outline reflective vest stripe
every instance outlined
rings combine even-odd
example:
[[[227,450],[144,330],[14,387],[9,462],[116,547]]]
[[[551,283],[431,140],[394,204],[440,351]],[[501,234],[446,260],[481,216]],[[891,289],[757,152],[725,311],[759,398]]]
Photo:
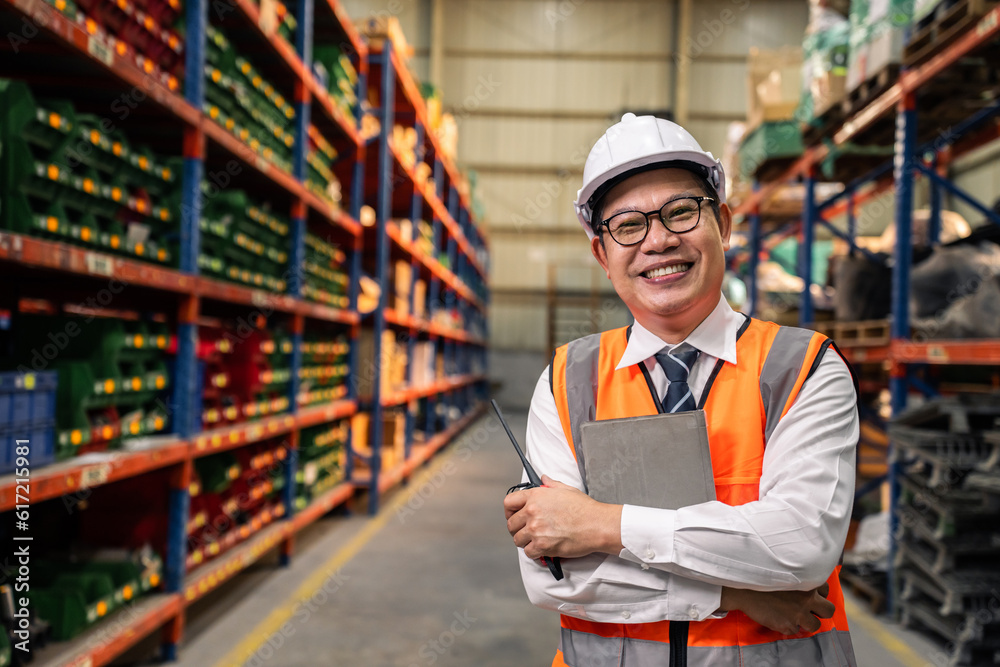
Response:
[[[582,424],[596,419],[596,407],[595,398],[598,381],[598,361],[600,349],[601,334],[593,334],[571,342],[566,349],[566,394],[568,406],[573,406],[569,412],[571,429],[574,444],[580,441],[580,428]],[[585,470],[585,463],[582,452],[579,448],[575,448],[575,454],[582,478],[586,481]]]
[[[766,415],[765,442],[768,441],[778,422],[791,406],[791,397],[797,394],[813,366],[805,363],[807,356],[813,360],[825,338],[820,334],[802,329],[781,327],[778,331],[770,348],[760,375],[760,392]]]
[[[853,648],[849,632],[830,630],[807,637],[749,646],[689,646],[687,652],[689,664],[708,667],[729,667],[773,665],[807,667],[841,667],[853,665]],[[668,643],[629,637],[605,637],[563,628],[560,639],[561,649],[552,667],[669,667],[670,648]]]

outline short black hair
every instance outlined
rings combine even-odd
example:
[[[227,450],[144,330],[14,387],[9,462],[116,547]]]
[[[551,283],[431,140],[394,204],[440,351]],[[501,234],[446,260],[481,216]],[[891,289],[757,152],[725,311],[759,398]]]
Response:
[[[711,207],[718,222],[721,216],[721,212],[718,192],[713,185],[709,182],[707,169],[703,166],[693,162],[683,161],[668,161],[648,165],[626,172],[610,180],[597,189],[591,199],[591,228],[595,236],[601,236],[604,201],[608,192],[621,182],[630,177],[644,172],[658,169],[677,168],[689,171],[695,178],[706,196],[712,198]]]

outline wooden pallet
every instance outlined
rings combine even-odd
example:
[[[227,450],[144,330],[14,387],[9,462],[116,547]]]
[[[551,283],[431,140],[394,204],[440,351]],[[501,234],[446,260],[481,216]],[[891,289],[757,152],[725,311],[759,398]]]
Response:
[[[900,65],[896,63],[890,63],[873,75],[864,80],[852,90],[848,91],[841,103],[841,109],[845,118],[851,117],[863,109],[898,81]]]
[[[872,320],[868,321],[848,322],[818,322],[813,325],[815,329],[831,338],[841,347],[868,346],[888,345],[890,341],[890,324],[888,320]]]
[[[942,0],[927,17],[923,18],[914,28],[909,42],[903,49],[903,64],[909,68],[923,63],[955,41],[978,21],[984,15],[993,9],[998,3],[994,0]]]
[[[863,575],[844,567],[839,574],[842,586],[867,603],[870,611],[874,615],[878,615],[885,609],[886,597],[886,590],[885,575],[881,573],[875,573],[867,575]]]

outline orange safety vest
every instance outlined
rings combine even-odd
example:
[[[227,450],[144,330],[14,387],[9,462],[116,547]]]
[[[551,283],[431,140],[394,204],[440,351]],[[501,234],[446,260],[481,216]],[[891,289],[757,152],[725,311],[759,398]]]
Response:
[[[821,619],[820,630],[787,636],[767,629],[740,612],[730,612],[723,618],[696,622],[602,623],[561,615],[561,643],[552,667],[611,667],[694,666],[793,665],[856,667],[837,567],[828,580],[830,588],[828,599],[837,607],[832,619]],[[699,409],[705,409],[717,499],[734,506],[758,500],[763,457],[767,440],[832,342],[821,334],[748,318],[738,333],[736,366],[719,360],[702,395]],[[644,363],[616,370],[627,344],[629,329],[623,328],[575,340],[554,353],[549,379],[563,428],[583,475],[583,457],[578,428],[588,421],[651,415],[661,411]]]

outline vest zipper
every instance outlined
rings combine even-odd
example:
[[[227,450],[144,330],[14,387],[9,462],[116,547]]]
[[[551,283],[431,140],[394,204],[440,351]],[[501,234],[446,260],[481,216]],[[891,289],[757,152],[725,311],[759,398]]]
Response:
[[[689,621],[671,621],[669,625],[670,658],[669,667],[687,667],[687,657]]]

